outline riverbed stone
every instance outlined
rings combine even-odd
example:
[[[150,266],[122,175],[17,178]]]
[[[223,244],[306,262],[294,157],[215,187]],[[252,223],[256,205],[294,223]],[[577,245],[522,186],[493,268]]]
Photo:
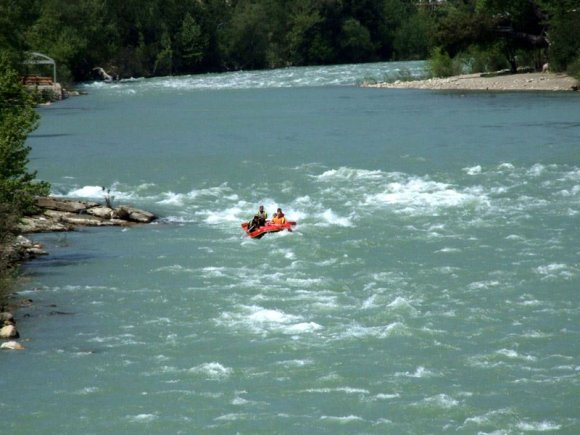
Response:
[[[9,350],[21,350],[25,349],[23,345],[16,341],[8,341],[1,344],[0,345],[0,349]]]
[[[13,324],[8,323],[0,329],[0,338],[3,339],[18,338],[19,334],[16,328]]]
[[[98,206],[87,209],[87,213],[93,216],[100,217],[98,218],[105,219],[111,219],[114,215],[114,210],[111,208],[104,206]]]
[[[8,312],[0,312],[0,324],[4,324],[5,321],[9,321],[12,322],[14,321],[14,317],[12,313]]]
[[[58,219],[48,215],[42,215],[23,217],[18,228],[24,233],[58,232],[64,232],[72,230],[72,226],[62,222]]]
[[[147,223],[151,222],[157,218],[153,213],[132,207],[123,205],[116,209],[117,213],[121,216],[126,215],[128,220],[135,222],[142,223]]]

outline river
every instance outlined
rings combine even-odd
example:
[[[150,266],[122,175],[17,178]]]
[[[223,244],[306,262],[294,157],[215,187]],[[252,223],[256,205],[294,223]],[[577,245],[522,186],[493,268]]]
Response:
[[[132,80],[112,84],[88,83],[81,88],[88,94],[39,109],[42,124],[29,138],[31,165],[60,197],[103,200],[102,186],[110,189],[114,204],[127,203],[159,214],[156,224],[127,228],[102,228],[35,236],[51,254],[28,264],[19,297],[35,301],[16,313],[26,351],[0,354],[1,433],[170,433],[199,434],[480,433],[515,434],[531,432],[579,433],[580,381],[579,288],[580,255],[580,100],[575,93],[472,93],[360,88],[360,81],[396,74],[398,70],[419,74],[422,63],[392,64],[384,63]],[[246,238],[240,227],[262,203],[271,214],[279,206],[298,224],[294,231],[269,235],[258,241]]]

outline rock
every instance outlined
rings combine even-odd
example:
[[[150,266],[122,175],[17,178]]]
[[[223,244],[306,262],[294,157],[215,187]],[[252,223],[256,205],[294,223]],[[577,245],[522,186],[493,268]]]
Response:
[[[71,231],[72,227],[49,216],[39,215],[37,216],[31,216],[22,218],[19,228],[23,233],[57,232]]]
[[[80,213],[84,212],[88,209],[99,205],[98,203],[86,201],[79,201],[59,198],[51,197],[37,197],[36,200],[36,205],[41,208],[72,213]]]
[[[4,339],[17,338],[19,337],[19,334],[16,328],[13,324],[4,324],[6,325],[1,328],[0,329],[0,338]]]
[[[21,344],[15,341],[8,341],[6,342],[5,342],[0,345],[0,349],[11,350],[21,350],[26,349]]]
[[[135,223],[148,223],[156,219],[155,214],[129,206],[121,206],[114,209],[94,202],[73,200],[49,197],[40,197],[35,199],[37,206],[43,208],[43,213],[33,216],[28,216],[22,219],[19,227],[22,233],[56,232],[61,231],[71,231],[80,226],[125,226]],[[44,255],[41,245],[34,245],[26,255],[31,256]]]
[[[22,299],[19,301],[19,305],[23,307],[32,305],[34,302],[33,300],[29,298],[24,298],[26,299]]]
[[[45,213],[53,218],[61,222],[75,226],[95,226],[112,225],[106,220],[98,217],[85,214],[78,214],[56,211],[49,210]]]
[[[134,222],[143,223],[147,223],[151,222],[156,219],[155,215],[149,212],[128,206],[123,205],[115,209],[119,216],[127,216],[126,219]]]
[[[111,208],[104,206],[98,206],[90,208],[87,211],[88,214],[98,217],[102,219],[110,219],[112,218],[114,214],[114,210]]]
[[[42,247],[42,245],[34,242],[20,235],[16,238],[16,247],[20,253],[20,256],[26,258],[30,258],[48,254]]]
[[[0,323],[3,324],[4,324],[5,321],[8,321],[13,322],[14,318],[13,314],[9,312],[0,312]]]

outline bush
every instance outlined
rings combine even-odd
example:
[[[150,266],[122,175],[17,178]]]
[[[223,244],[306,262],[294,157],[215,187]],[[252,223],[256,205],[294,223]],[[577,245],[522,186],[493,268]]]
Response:
[[[567,70],[567,74],[575,78],[580,81],[580,52],[573,62],[568,65]]]
[[[486,49],[482,49],[476,46],[471,46],[467,52],[463,53],[459,56],[468,72],[472,73],[493,72],[508,68],[510,67],[504,55],[499,47],[496,45]]]
[[[28,157],[30,149],[26,144],[27,135],[37,127],[38,115],[34,110],[35,103],[33,98],[20,83],[18,75],[11,67],[5,56],[0,56],[0,203],[9,206],[17,213],[25,213],[33,210],[34,196],[48,194],[50,187],[48,183],[36,181],[36,171],[27,171]]]
[[[427,62],[427,68],[428,74],[432,77],[449,77],[455,75],[463,74],[463,68],[459,59],[452,59],[446,51],[439,47],[433,50],[430,58]]]
[[[11,248],[12,244],[15,239],[17,232],[18,215],[8,206],[4,204],[0,204],[0,306],[4,305],[11,289],[13,288],[16,272],[13,266],[13,259],[11,256]]]
[[[25,143],[28,134],[36,128],[38,115],[34,110],[35,103],[32,97],[20,83],[18,75],[11,66],[10,61],[4,54],[0,54],[0,297],[5,298],[6,294],[13,283],[15,270],[12,263],[11,245],[18,233],[17,224],[21,216],[25,213],[34,210],[34,196],[48,194],[50,187],[48,183],[35,181],[36,172],[29,172],[27,168],[30,149]]]

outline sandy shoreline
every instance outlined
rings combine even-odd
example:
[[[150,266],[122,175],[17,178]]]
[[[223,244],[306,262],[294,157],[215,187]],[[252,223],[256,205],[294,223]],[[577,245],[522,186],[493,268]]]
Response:
[[[373,84],[367,83],[362,86],[367,87],[402,89],[456,90],[491,91],[568,91],[577,90],[579,81],[565,74],[555,73],[521,73],[519,74],[502,75],[491,77],[482,77],[481,74],[471,74],[456,76],[445,78],[437,78],[413,81],[398,81],[391,83],[386,82]]]

